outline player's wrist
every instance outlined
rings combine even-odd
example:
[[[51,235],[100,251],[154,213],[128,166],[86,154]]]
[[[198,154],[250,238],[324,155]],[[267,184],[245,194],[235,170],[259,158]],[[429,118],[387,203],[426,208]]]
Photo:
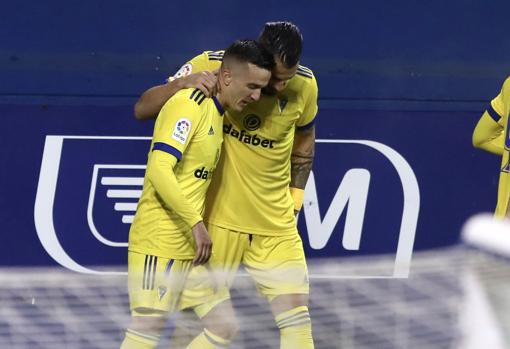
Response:
[[[190,228],[190,229],[193,234],[198,230],[200,230],[200,225],[202,224],[203,226],[203,220],[201,216],[196,216],[192,217],[182,217],[183,219],[187,224]]]
[[[170,77],[168,81],[168,84],[179,89],[182,89],[183,87],[183,79],[181,78]]]
[[[292,198],[294,202],[294,212],[299,212],[302,206],[304,197],[304,190],[299,188],[291,187],[290,186],[290,191]]]

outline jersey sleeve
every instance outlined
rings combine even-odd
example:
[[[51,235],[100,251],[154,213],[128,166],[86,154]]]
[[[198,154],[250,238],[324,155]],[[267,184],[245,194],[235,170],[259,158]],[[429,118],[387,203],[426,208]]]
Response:
[[[181,158],[193,136],[197,131],[202,115],[201,109],[189,96],[193,93],[186,89],[168,101],[163,107],[157,119],[154,131],[152,152],[148,162],[146,173],[156,191],[168,207],[172,208],[191,228],[203,218],[194,208],[182,191],[174,172],[175,165]]]
[[[202,113],[200,108],[193,100],[189,98],[186,90],[186,94],[182,94],[168,100],[159,113],[154,130],[153,141],[153,150],[161,150],[170,154],[177,158],[177,160],[181,160],[182,156],[190,141],[197,129],[202,117]]]
[[[510,106],[510,77],[508,77],[503,84],[500,93],[492,100],[476,125],[473,135],[473,145],[478,148],[482,149],[495,154],[502,155],[505,148],[505,127],[507,126],[508,114]]]
[[[223,56],[223,51],[206,51],[201,54],[196,56],[185,64],[172,76],[168,78],[168,81],[176,79],[187,76],[193,73],[204,71],[212,71],[220,67]]]
[[[498,122],[502,118],[507,118],[509,110],[510,104],[510,77],[508,77],[503,84],[501,91],[491,102],[489,107],[487,111],[488,111],[490,115],[494,120]]]
[[[314,125],[315,116],[316,116],[318,109],[317,101],[318,97],[318,88],[317,83],[315,77],[312,77],[311,81],[306,85],[306,95],[304,99],[305,106],[304,104],[303,112],[296,124],[298,129],[305,129],[310,127]]]
[[[485,111],[478,122],[473,133],[472,139],[473,145],[477,148],[499,155],[503,155],[504,149],[504,128],[497,122],[491,116],[488,111]]]
[[[146,173],[147,178],[152,184],[154,188],[166,205],[178,214],[187,224],[191,228],[202,220],[202,216],[194,208],[190,201],[184,194],[176,177],[173,169],[177,161],[174,157],[163,151],[159,151],[155,149],[149,158]]]

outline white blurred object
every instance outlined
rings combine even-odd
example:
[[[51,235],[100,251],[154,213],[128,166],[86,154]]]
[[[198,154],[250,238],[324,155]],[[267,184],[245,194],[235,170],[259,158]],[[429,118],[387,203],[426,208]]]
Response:
[[[473,216],[464,225],[462,232],[462,240],[469,245],[472,245],[479,248],[486,249],[491,252],[497,253],[510,258],[510,222],[507,220],[494,219],[492,214],[484,213]]]
[[[461,336],[457,349],[478,349],[482,348],[501,349],[505,349],[504,339],[496,316],[487,294],[480,281],[474,273],[468,270],[464,276],[463,285],[465,292],[465,297],[463,305],[459,315]]]
[[[463,274],[464,291],[465,297],[463,307],[460,313],[461,337],[459,349],[470,349],[487,348],[506,349],[510,336],[510,300],[508,296],[510,292],[510,220],[494,219],[493,214],[487,213],[481,213],[470,218],[465,224],[462,230],[461,239],[468,246],[475,248]],[[491,259],[491,264],[486,263]]]

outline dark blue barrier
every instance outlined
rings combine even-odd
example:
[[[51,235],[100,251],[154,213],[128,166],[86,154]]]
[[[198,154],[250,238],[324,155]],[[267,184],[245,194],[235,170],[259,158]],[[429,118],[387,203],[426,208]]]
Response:
[[[25,2],[22,9],[17,2],[2,1],[2,19],[0,23],[0,95],[138,96],[144,89],[161,81],[163,76],[173,72],[185,61],[204,50],[221,49],[237,38],[256,37],[266,21],[291,20],[300,26],[305,40],[303,63],[314,70],[319,79],[322,98],[354,99],[473,100],[486,100],[496,92],[499,84],[510,71],[510,47],[502,40],[508,35],[507,20],[510,4],[507,0],[494,0],[489,3],[479,0],[421,1],[415,0],[387,1],[310,1],[298,0],[268,1],[251,4],[248,8],[245,2],[232,0],[217,2],[201,0],[187,2],[126,0],[121,3],[107,1],[77,1],[48,0]]]
[[[493,209],[498,168],[498,159],[473,149],[469,138],[479,114],[470,112],[437,112],[336,110],[320,109],[317,125],[317,152],[313,175],[306,192],[305,207],[298,220],[307,253],[311,257],[354,255],[381,253],[409,254],[414,245],[415,250],[451,245],[457,241],[462,223],[472,214]],[[137,183],[112,184],[111,179],[118,177],[142,177],[153,124],[136,122],[132,117],[131,107],[109,106],[51,106],[47,107],[0,105],[4,123],[0,140],[3,169],[0,199],[3,234],[0,256],[0,265],[45,265],[73,261],[75,270],[89,266],[125,263],[129,215],[125,210],[115,210],[115,202],[134,203],[136,198],[120,199],[107,193],[109,189],[138,190]]]

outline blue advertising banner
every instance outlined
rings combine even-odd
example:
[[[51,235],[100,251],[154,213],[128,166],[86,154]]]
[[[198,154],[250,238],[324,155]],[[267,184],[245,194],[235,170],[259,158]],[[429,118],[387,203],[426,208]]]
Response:
[[[313,257],[348,256],[385,253],[395,256],[395,267],[387,275],[404,276],[408,273],[413,250],[447,246],[457,242],[462,224],[473,213],[492,210],[495,201],[498,160],[471,147],[471,133],[479,114],[470,112],[406,111],[384,111],[321,109],[317,121],[317,141],[314,168],[306,188],[304,206],[298,222],[307,255]],[[83,272],[94,272],[97,266],[125,265],[128,232],[142,188],[145,165],[153,124],[134,121],[130,106],[34,106],[0,105],[0,112],[5,123],[0,141],[3,168],[0,201],[3,236],[0,252],[0,264],[6,266],[62,265],[72,270]]]

